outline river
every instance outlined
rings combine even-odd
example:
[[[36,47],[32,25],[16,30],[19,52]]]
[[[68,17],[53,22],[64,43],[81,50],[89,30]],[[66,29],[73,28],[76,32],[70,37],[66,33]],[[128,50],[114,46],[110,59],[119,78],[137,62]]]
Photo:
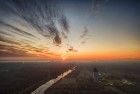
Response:
[[[49,81],[44,84],[40,86],[35,90],[32,92],[30,93],[33,94],[44,94],[45,91],[50,87],[61,79],[68,75],[69,74],[76,69],[75,68],[74,66],[72,69],[70,69],[67,71],[58,76],[57,77],[57,78],[49,80]]]

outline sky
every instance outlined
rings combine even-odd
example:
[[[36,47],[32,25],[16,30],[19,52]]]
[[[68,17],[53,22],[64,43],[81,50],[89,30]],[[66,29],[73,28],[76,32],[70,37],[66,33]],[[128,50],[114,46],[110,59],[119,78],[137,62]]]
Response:
[[[131,60],[131,59],[135,60],[140,59],[140,14],[140,0],[0,0],[0,60],[61,60],[119,60],[124,59]]]

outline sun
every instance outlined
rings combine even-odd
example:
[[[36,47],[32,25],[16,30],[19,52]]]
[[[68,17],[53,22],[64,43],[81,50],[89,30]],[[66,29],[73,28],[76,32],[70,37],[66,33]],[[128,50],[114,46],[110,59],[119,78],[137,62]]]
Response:
[[[64,56],[63,55],[62,60],[66,60],[66,57]]]
[[[62,53],[61,56],[62,61],[63,60],[66,60],[67,58],[66,53]]]

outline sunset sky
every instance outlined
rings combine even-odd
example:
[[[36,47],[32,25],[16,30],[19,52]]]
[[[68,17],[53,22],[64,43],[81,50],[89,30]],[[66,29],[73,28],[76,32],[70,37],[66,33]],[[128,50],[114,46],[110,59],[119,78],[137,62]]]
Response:
[[[28,59],[33,60],[85,60],[109,60],[132,59],[140,59],[140,0],[49,0],[0,0],[0,60],[24,60]]]

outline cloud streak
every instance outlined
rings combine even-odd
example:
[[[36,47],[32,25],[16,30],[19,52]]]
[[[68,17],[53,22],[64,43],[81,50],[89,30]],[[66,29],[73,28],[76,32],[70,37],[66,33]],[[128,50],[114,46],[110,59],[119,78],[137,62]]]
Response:
[[[55,0],[55,2],[50,0],[0,0],[0,7],[1,5],[0,14],[1,14],[0,21],[0,35],[1,33],[0,39],[0,43],[1,47],[0,52],[2,53],[1,56],[7,56],[9,53],[9,56],[12,56],[12,52],[14,56],[35,55],[41,55],[45,56],[50,55],[54,55],[53,52],[51,52],[50,48],[46,46],[46,43],[49,45],[60,46],[62,43],[64,38],[65,39],[66,39],[70,26],[69,27],[69,22],[67,18],[62,10],[59,6],[58,7]],[[45,47],[41,47],[37,45],[40,43],[40,45]],[[40,42],[42,41],[45,43],[42,43]],[[9,46],[9,45],[13,45],[14,46]],[[40,37],[37,36],[39,35]]]

